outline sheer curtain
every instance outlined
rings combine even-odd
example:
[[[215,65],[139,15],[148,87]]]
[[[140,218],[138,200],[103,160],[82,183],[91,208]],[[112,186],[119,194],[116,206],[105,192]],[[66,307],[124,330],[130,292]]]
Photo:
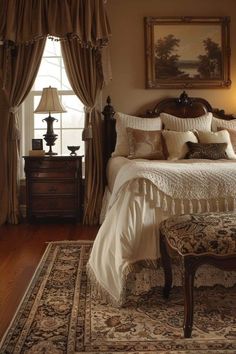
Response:
[[[0,121],[0,148],[0,223],[7,221],[11,223],[18,223],[17,175],[19,151],[18,108],[28,93],[35,79],[41,58],[46,37],[55,37],[62,41],[69,74],[70,70],[70,59],[68,53],[76,51],[80,54],[79,63],[76,67],[87,71],[76,76],[84,80],[79,84],[71,83],[80,98],[87,107],[87,114],[86,125],[97,128],[88,130],[93,130],[93,137],[89,136],[90,140],[86,142],[86,175],[88,179],[86,183],[86,205],[85,222],[90,224],[97,223],[102,191],[102,154],[98,156],[101,146],[101,119],[100,112],[96,107],[99,93],[103,84],[104,62],[101,55],[103,47],[109,44],[110,29],[103,0],[20,0],[2,0],[0,10]],[[92,70],[91,74],[87,70]]]

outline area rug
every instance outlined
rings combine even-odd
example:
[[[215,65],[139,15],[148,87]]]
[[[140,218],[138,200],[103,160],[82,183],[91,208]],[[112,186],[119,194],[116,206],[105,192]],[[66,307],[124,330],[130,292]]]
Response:
[[[142,296],[130,295],[126,306],[121,309],[110,306],[97,299],[91,288],[86,276],[86,264],[93,243],[84,241],[66,242],[54,242],[49,244],[5,337],[0,345],[0,353],[4,354],[13,353],[44,353],[57,354],[88,353],[92,354],[99,353],[130,353],[143,354],[147,353],[190,354],[236,353],[236,288],[226,289],[220,287],[196,289],[195,294],[195,313],[192,339],[184,339],[182,330],[183,316],[183,294],[180,288],[174,288],[169,300],[163,300],[160,289],[156,288]]]

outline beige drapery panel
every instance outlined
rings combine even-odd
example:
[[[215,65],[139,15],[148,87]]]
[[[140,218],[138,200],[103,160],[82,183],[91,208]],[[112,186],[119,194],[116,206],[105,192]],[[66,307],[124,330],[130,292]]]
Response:
[[[29,92],[33,84],[39,67],[45,44],[45,38],[27,45],[21,45],[11,48],[4,46],[0,46],[0,58],[1,68],[3,68],[6,60],[8,69],[6,77],[3,73],[2,69],[0,77],[2,90],[0,92],[1,128],[0,133],[1,148],[0,165],[0,224],[7,221],[15,225],[19,221],[18,198],[18,175],[19,143],[18,112],[19,107]]]
[[[101,63],[101,50],[97,48],[85,48],[80,45],[78,41],[74,40],[70,40],[61,42],[63,58],[69,80],[74,91],[86,107],[86,120],[84,133],[85,145],[85,187],[84,210],[84,223],[91,225],[98,223],[102,200],[103,190],[103,176],[102,131],[102,124],[101,113],[97,108],[101,90],[104,82]]]
[[[96,71],[99,66],[100,70],[98,77],[103,76],[106,82],[110,76],[109,51],[101,49],[107,46],[109,41],[110,29],[104,5],[104,0],[1,0],[0,13],[0,39],[4,44],[0,49],[2,54],[0,58],[0,89],[5,87],[6,96],[4,98],[0,90],[0,110],[4,121],[0,123],[5,125],[0,133],[4,137],[2,153],[4,158],[1,162],[4,172],[0,173],[0,202],[9,198],[8,222],[17,223],[17,190],[16,165],[18,149],[17,108],[26,95],[17,96],[18,89],[23,88],[22,84],[13,78],[23,79],[23,83],[27,79],[16,75],[21,54],[23,59],[20,65],[24,64],[24,55],[23,45],[36,43],[47,36],[55,37],[62,41],[69,41],[78,49],[85,48],[84,52],[89,53],[89,47],[92,54],[85,56],[80,60],[85,62],[78,67],[85,69],[85,73],[89,75],[86,67],[91,68]],[[86,172],[88,179],[86,190],[86,211],[85,222],[90,224],[98,222],[98,207],[101,203],[101,185],[102,175],[101,164],[102,154],[94,158],[101,147],[100,127],[101,123],[100,112],[95,108],[102,83],[99,78],[95,87],[87,87],[84,81],[82,86],[87,88],[83,98],[81,93],[80,98],[89,109],[87,114],[86,125],[93,125],[94,134],[93,141],[86,142],[86,159],[87,163]],[[6,215],[0,211],[0,224],[6,220]],[[11,54],[19,47],[23,48],[17,51],[18,62]],[[95,171],[96,178],[92,179],[92,174],[88,173],[88,169]],[[6,148],[6,133],[9,137]],[[98,181],[98,186],[94,186],[94,181]],[[39,62],[42,57],[38,56]],[[24,87],[26,93],[28,88]],[[6,92],[6,88],[11,89]],[[11,188],[6,187],[11,184]],[[101,51],[104,55],[100,56]],[[35,75],[37,71],[35,66]]]
[[[107,44],[110,33],[109,23],[104,8],[104,0],[1,0],[0,13],[0,40],[10,41],[16,44],[30,42],[49,35],[60,39],[67,38],[75,38],[81,42],[84,46],[100,47]]]

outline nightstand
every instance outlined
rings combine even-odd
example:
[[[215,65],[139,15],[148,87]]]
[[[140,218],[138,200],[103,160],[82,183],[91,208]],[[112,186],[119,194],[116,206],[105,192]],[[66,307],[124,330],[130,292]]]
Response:
[[[82,156],[48,156],[24,156],[25,164],[26,185],[27,203],[27,217],[31,222],[34,218],[57,217],[71,217],[80,220],[82,215]]]

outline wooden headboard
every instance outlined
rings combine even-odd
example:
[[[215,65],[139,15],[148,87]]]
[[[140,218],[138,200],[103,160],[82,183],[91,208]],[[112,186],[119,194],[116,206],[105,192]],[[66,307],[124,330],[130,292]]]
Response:
[[[146,111],[141,117],[149,118],[153,118],[158,116],[162,112],[168,113],[181,118],[193,117],[194,118],[203,115],[208,112],[215,113],[213,115],[222,119],[229,120],[236,118],[233,115],[225,114],[224,110],[217,109],[212,107],[208,101],[202,98],[194,97],[189,97],[185,91],[177,98],[167,98],[160,101],[153,108]],[[104,149],[105,167],[108,160],[115,148],[116,140],[115,121],[114,116],[115,112],[113,107],[111,104],[111,100],[109,96],[107,99],[107,103],[104,108],[103,112],[104,118]]]

